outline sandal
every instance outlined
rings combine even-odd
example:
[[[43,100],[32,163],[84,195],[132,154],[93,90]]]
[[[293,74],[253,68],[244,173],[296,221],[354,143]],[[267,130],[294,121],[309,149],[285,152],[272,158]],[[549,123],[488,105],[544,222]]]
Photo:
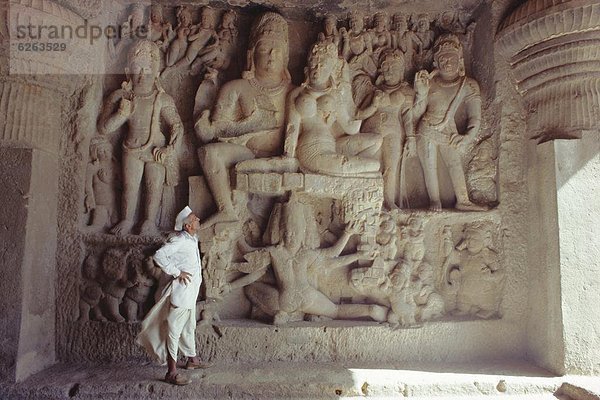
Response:
[[[181,386],[187,385],[191,383],[191,380],[186,378],[179,374],[174,375],[174,376],[168,374],[166,375],[165,376],[165,382],[169,383],[174,385]]]
[[[199,369],[203,369],[208,368],[212,365],[208,363],[195,363],[191,361],[188,360],[185,366],[185,369],[190,370]]]

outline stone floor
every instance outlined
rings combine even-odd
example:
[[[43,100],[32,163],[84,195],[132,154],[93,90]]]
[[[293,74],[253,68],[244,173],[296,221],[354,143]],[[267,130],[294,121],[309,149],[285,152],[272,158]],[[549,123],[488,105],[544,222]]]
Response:
[[[176,387],[163,382],[164,368],[154,365],[113,364],[109,365],[56,365],[19,384],[0,383],[0,399],[230,399],[349,399],[370,398],[393,399],[402,398],[429,399],[433,398],[450,399],[546,399],[583,400],[600,399],[600,379],[585,377],[556,377],[541,369],[522,363],[506,362],[491,366],[463,365],[429,366],[310,364],[306,363],[282,363],[254,364],[214,365],[206,370],[180,371],[192,379],[192,384],[182,387]]]

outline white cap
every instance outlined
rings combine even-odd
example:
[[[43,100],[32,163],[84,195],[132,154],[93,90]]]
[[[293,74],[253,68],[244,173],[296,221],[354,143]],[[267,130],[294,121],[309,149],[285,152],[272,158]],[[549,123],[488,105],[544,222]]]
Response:
[[[183,229],[183,225],[185,220],[189,215],[193,213],[192,209],[188,206],[186,206],[183,210],[179,212],[176,218],[175,225],[174,229],[177,231],[181,231]]]

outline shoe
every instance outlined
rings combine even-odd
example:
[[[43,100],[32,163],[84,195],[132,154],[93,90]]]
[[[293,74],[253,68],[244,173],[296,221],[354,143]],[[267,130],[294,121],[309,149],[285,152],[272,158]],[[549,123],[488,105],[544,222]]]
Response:
[[[182,375],[178,374],[171,376],[167,374],[165,377],[165,382],[169,383],[174,385],[181,386],[187,385],[191,383],[191,380],[182,376]]]
[[[213,364],[207,363],[195,363],[191,361],[187,361],[186,366],[185,364],[185,369],[190,370],[200,369],[204,369],[208,368]]]

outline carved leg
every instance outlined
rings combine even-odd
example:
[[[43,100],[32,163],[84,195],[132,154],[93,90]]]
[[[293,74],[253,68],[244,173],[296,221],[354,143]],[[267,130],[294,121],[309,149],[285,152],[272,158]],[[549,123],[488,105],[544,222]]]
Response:
[[[274,317],[279,310],[279,293],[276,288],[261,282],[256,282],[244,288],[244,292],[251,303],[261,311],[266,314]]]
[[[125,309],[126,320],[129,322],[134,322],[138,320],[137,317],[138,306],[136,302],[131,299],[127,298],[126,297],[123,301],[124,311]]]
[[[140,187],[144,170],[144,162],[140,160],[136,157],[125,153],[123,156],[123,172],[124,188],[122,196],[122,221],[114,227],[110,232],[116,235],[124,235],[130,233],[134,223],[134,215],[139,196]]]
[[[430,201],[430,209],[437,211],[441,210],[442,208],[439,191],[439,184],[437,172],[438,156],[438,152],[437,145],[422,137],[419,137],[417,145],[418,154],[424,175],[426,187]]]
[[[77,321],[80,322],[85,322],[89,321],[90,305],[82,299],[81,299],[79,303],[79,316]]]
[[[361,304],[344,304],[340,305],[337,305],[338,312],[337,313],[337,319],[353,319],[365,317],[369,317],[378,322],[383,322],[387,320],[388,308],[379,305]]]
[[[456,209],[468,211],[477,211],[486,210],[486,207],[479,206],[471,202],[469,198],[464,170],[461,157],[457,150],[452,148],[449,146],[444,146],[443,150],[441,153],[443,159],[448,168],[457,201],[455,207]]]
[[[213,143],[201,147],[198,151],[199,160],[207,183],[210,189],[219,211],[201,224],[201,229],[208,227],[219,222],[232,222],[238,219],[233,206],[229,170],[239,162],[254,158],[254,154],[247,147],[226,143]]]
[[[108,316],[112,321],[117,322],[123,322],[126,320],[119,314],[119,299],[111,295],[107,294],[104,299],[106,306],[109,315]]]
[[[100,308],[98,304],[96,304],[96,305],[92,307],[92,316],[94,320],[99,321],[106,322],[107,320],[103,315]]]
[[[384,205],[389,210],[399,209],[395,199],[399,196],[398,190],[400,166],[400,163],[402,151],[401,138],[399,134],[389,133],[383,140],[382,152],[381,156],[382,162],[384,185]]]
[[[145,213],[145,219],[140,229],[140,234],[149,235],[155,235],[159,233],[156,224],[156,217],[157,217],[163,191],[163,187],[165,180],[165,169],[163,165],[149,162],[145,167],[145,186],[147,191],[146,196],[147,194]]]

